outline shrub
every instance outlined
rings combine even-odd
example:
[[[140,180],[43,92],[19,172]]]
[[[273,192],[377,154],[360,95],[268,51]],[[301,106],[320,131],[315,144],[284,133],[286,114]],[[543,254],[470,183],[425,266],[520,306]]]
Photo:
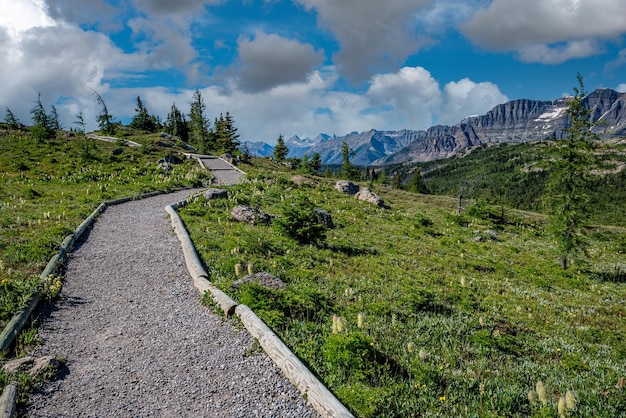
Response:
[[[293,201],[289,201],[282,205],[282,217],[277,219],[274,223],[280,232],[303,244],[317,243],[325,239],[327,227],[319,223],[318,217],[314,211],[315,207],[305,194],[297,194]]]

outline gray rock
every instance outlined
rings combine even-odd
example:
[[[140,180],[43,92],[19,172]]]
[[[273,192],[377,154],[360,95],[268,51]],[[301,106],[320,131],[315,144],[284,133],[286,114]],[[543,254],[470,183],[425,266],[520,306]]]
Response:
[[[319,223],[329,228],[334,228],[334,225],[331,214],[327,211],[323,209],[319,208],[314,208],[313,212],[316,216]]]
[[[214,188],[206,190],[203,194],[204,196],[207,200],[209,200],[221,198],[227,198],[228,196],[228,191],[223,189]]]
[[[357,194],[359,191],[360,187],[357,185],[349,181],[344,180],[340,180],[336,183],[335,187],[338,191],[344,194],[353,195]]]
[[[359,200],[368,202],[373,204],[379,207],[384,207],[384,202],[382,198],[375,194],[368,188],[362,188],[353,196]]]
[[[254,224],[261,224],[268,225],[271,221],[271,216],[266,213],[248,206],[242,205],[237,205],[231,210],[231,215],[236,221],[249,223]]]
[[[285,290],[285,283],[279,279],[272,275],[266,272],[260,272],[252,275],[249,274],[237,280],[233,283],[233,287],[238,288],[245,283],[249,283],[253,282],[257,283],[262,286],[270,289],[279,290]]]
[[[14,373],[23,368],[27,366],[31,366],[35,362],[35,358],[31,356],[26,356],[7,361],[2,367],[2,370],[8,373]]]
[[[51,366],[55,368],[58,368],[60,364],[58,360],[53,356],[47,355],[36,359],[35,363],[29,371],[30,377],[34,377],[38,375],[47,367]]]
[[[171,170],[171,166],[170,163],[163,161],[165,162],[159,162],[157,166],[157,168],[163,171],[168,172]]]

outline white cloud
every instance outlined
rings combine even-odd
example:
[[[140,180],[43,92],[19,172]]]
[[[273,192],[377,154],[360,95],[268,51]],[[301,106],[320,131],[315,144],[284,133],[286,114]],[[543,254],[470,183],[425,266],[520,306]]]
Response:
[[[335,35],[340,44],[340,50],[334,56],[334,61],[343,75],[356,82],[366,81],[373,73],[397,69],[408,56],[416,52],[427,40],[416,35],[416,14],[430,5],[431,0],[341,0],[296,0],[308,9],[318,11],[318,26],[328,29]]]
[[[439,112],[439,123],[451,125],[457,123],[467,116],[483,114],[490,110],[497,105],[504,103],[509,100],[508,97],[501,93],[498,87],[494,84],[490,82],[484,82],[476,83],[467,78],[465,78],[457,82],[450,82],[445,85],[443,101],[444,105],[441,112]]]
[[[487,49],[499,51],[519,51],[521,59],[527,62],[558,63],[569,59],[589,56],[602,52],[602,41],[619,36],[626,32],[626,2],[619,0],[494,0],[488,7],[479,9],[468,21],[461,25],[461,30],[473,43]]]
[[[47,14],[55,21],[63,21],[72,24],[97,24],[101,29],[120,30],[120,23],[114,23],[114,18],[119,11],[103,0],[45,0]]]
[[[559,64],[571,59],[588,57],[602,53],[604,49],[603,45],[599,42],[594,40],[588,39],[589,40],[571,41],[564,44],[552,46],[546,45],[537,45],[522,47],[519,51],[519,60],[530,63],[537,62],[545,64]]]
[[[370,87],[367,93],[372,105],[383,109],[391,107],[388,117],[392,117],[398,122],[403,121],[406,129],[418,129],[430,126],[434,119],[435,114],[441,105],[441,93],[438,82],[434,79],[428,71],[420,67],[403,67],[396,73],[379,74],[372,77]]]
[[[21,0],[19,1],[4,1],[0,2],[0,27],[4,27],[10,37],[15,37],[24,31],[34,27],[42,27],[55,26],[55,22],[45,13],[44,8],[43,0]]]
[[[179,14],[191,16],[195,13],[202,11],[206,5],[218,4],[222,0],[133,0],[134,7],[138,10],[150,15],[170,16],[173,14]]]
[[[620,92],[621,93],[626,93],[626,83],[622,83],[616,87],[616,91]]]
[[[308,76],[324,59],[323,51],[316,51],[311,44],[302,43],[294,39],[285,38],[278,35],[257,31],[253,40],[246,36],[239,37],[238,44],[240,67],[238,74],[240,87],[246,91],[255,92],[270,89],[280,85],[306,81]]]

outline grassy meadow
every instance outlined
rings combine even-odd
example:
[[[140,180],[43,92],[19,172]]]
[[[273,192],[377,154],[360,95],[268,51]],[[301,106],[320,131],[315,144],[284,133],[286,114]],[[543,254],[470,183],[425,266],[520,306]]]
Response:
[[[208,270],[211,281],[242,303],[251,307],[358,417],[464,416],[487,417],[512,416],[556,417],[561,412],[567,416],[617,417],[626,415],[626,318],[626,229],[598,225],[588,230],[589,250],[567,271],[561,270],[555,249],[544,229],[546,219],[541,215],[494,206],[473,205],[460,216],[455,215],[456,200],[443,196],[421,195],[374,185],[373,190],[385,200],[388,208],[378,208],[335,191],[334,180],[312,177],[311,184],[296,185],[280,167],[258,159],[263,167],[242,166],[249,173],[247,181],[230,189],[229,199],[207,201],[202,198],[181,210],[181,215]],[[281,217],[305,198],[314,205],[330,212],[335,224],[320,241],[303,245],[274,226],[244,224],[233,221],[229,212],[237,204],[247,204]],[[235,291],[236,264],[272,274],[288,284],[285,291],[273,291],[249,283]]]
[[[166,144],[158,135],[131,137],[127,138],[143,143],[142,147],[128,147],[122,142],[110,143],[74,137],[66,138],[60,133],[55,140],[36,141],[29,133],[12,131],[0,138],[0,327],[4,326],[28,298],[39,281],[38,276],[64,239],[103,201],[159,190],[169,190],[206,184],[211,175],[203,171],[195,161],[186,161],[182,164],[172,165],[172,170],[167,173],[157,168],[157,160],[178,151],[174,144]],[[116,147],[123,151],[118,156],[111,153]]]

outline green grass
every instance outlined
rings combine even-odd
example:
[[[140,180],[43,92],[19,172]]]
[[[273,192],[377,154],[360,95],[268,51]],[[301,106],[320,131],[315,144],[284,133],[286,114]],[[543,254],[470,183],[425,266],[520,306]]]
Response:
[[[38,276],[52,255],[56,252],[64,237],[70,233],[103,201],[158,190],[170,190],[192,186],[199,186],[208,182],[210,175],[199,168],[198,163],[190,160],[178,165],[173,165],[173,170],[167,174],[157,168],[156,161],[170,153],[176,153],[178,148],[160,145],[156,136],[145,136],[141,138],[144,147],[132,148],[118,144],[94,141],[90,158],[84,158],[84,141],[77,138],[64,139],[60,134],[56,139],[40,143],[26,133],[14,132],[0,139],[0,328],[4,326],[15,312],[21,307],[39,281]],[[111,154],[114,148],[122,148],[122,153],[118,155]]]
[[[580,400],[572,416],[623,416],[626,412],[626,394],[616,383],[626,375],[626,306],[625,229],[617,227],[599,227],[589,230],[589,255],[577,261],[573,269],[562,272],[552,243],[544,230],[544,216],[532,213],[483,206],[459,217],[454,214],[455,200],[442,196],[425,196],[380,187],[373,190],[384,198],[390,209],[379,209],[336,192],[331,181],[317,177],[315,186],[297,186],[277,167],[264,160],[262,170],[244,166],[250,180],[231,189],[229,200],[198,201],[180,211],[195,244],[210,273],[212,282],[257,312],[355,414],[362,417],[409,416],[557,416],[557,399],[572,388]],[[250,204],[277,216],[299,194],[304,192],[314,204],[330,212],[337,227],[328,231],[324,241],[316,245],[303,245],[283,235],[277,227],[236,223],[229,212],[237,204]],[[256,271],[268,271],[288,284],[284,293],[247,285],[236,291],[232,288],[236,264],[253,264]],[[539,379],[547,385],[549,399],[547,406],[527,399]],[[344,319],[345,331],[332,332],[333,315]],[[364,327],[358,328],[358,313],[364,313]],[[497,232],[497,240],[489,239],[491,229]],[[481,243],[474,240],[477,234],[486,237]]]

